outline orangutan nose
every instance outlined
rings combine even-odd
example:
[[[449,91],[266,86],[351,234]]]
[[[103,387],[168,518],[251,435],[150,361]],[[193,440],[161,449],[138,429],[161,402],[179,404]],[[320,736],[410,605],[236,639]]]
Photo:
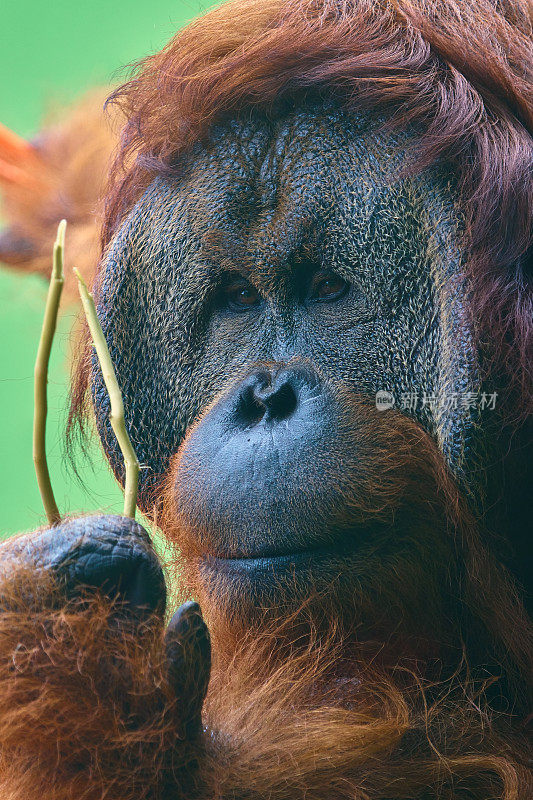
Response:
[[[288,419],[296,412],[303,402],[319,386],[319,379],[311,370],[301,367],[286,367],[276,370],[261,370],[253,373],[244,380],[240,390],[237,408],[237,415],[239,423],[247,427],[253,426],[261,422],[273,424]]]

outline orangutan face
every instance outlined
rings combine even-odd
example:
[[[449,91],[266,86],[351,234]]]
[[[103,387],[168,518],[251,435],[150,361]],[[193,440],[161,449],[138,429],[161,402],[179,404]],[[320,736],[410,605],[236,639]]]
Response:
[[[156,178],[119,230],[104,262],[99,309],[123,390],[131,437],[142,465],[141,501],[147,509],[158,498],[163,477],[167,477],[172,533],[181,551],[188,580],[196,595],[210,594],[226,611],[305,599],[312,590],[368,600],[379,586],[391,586],[391,604],[400,607],[424,597],[424,581],[412,576],[446,570],[454,547],[437,487],[446,465],[461,481],[478,448],[475,408],[446,400],[478,389],[477,362],[460,303],[464,293],[453,182],[444,169],[434,169],[415,179],[398,178],[410,137],[384,135],[377,124],[329,104],[310,107],[270,123],[259,117],[215,129],[207,146],[198,149],[176,171],[175,180]],[[99,427],[114,469],[120,474],[120,462],[107,420],[108,402],[97,368],[92,386]],[[386,403],[396,408],[383,410],[375,395],[384,390]]]

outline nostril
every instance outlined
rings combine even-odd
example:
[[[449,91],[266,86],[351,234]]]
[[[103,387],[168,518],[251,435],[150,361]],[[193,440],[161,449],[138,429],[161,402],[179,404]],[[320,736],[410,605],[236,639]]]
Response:
[[[266,419],[276,421],[285,419],[291,415],[296,409],[298,402],[297,394],[289,380],[286,380],[278,386],[256,391],[256,400],[264,405],[265,411]]]
[[[248,386],[240,396],[237,411],[237,416],[245,426],[256,425],[265,415],[266,411],[266,407],[264,403],[260,401],[256,395],[256,386]]]

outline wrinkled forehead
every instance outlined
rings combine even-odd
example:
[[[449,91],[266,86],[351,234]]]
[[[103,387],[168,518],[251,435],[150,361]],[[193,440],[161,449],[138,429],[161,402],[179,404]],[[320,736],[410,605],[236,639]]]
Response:
[[[301,257],[335,267],[336,261],[366,268],[365,259],[380,262],[382,269],[396,270],[399,263],[423,260],[446,239],[452,250],[457,241],[458,218],[452,174],[441,165],[413,177],[401,177],[415,134],[403,131],[393,134],[385,129],[383,120],[352,114],[331,104],[323,104],[295,112],[275,121],[256,116],[215,128],[207,145],[199,147],[178,166],[175,179],[156,179],[122,227],[134,258],[136,250],[164,256],[170,247],[181,253],[185,248],[189,256],[214,269],[233,269],[261,280],[277,269],[288,268]],[[449,272],[458,267],[456,251],[440,261]]]

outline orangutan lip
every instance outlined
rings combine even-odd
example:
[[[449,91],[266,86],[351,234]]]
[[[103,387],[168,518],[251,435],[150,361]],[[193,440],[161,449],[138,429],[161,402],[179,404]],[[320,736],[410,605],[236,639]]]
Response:
[[[329,547],[331,548],[321,548],[284,554],[263,555],[254,557],[226,558],[207,556],[201,559],[200,566],[208,571],[219,572],[229,572],[245,574],[255,573],[259,574],[289,572],[294,569],[310,568],[314,563],[328,559],[334,559],[340,555],[344,548]]]

